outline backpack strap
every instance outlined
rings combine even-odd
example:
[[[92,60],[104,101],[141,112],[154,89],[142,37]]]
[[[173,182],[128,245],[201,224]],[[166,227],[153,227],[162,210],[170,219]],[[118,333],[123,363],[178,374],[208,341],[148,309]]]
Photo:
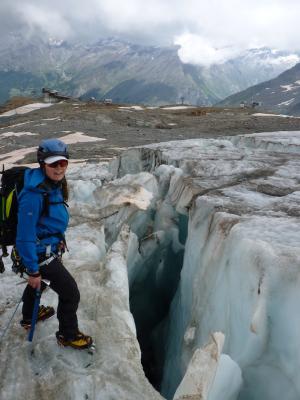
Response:
[[[41,216],[49,216],[49,204],[50,206],[49,198],[49,194],[48,192],[44,192],[42,193],[43,199],[43,206]]]
[[[43,203],[42,216],[49,216],[49,207],[50,205],[63,204],[67,207],[69,207],[69,206],[64,199],[64,201],[54,202],[50,202],[49,197],[49,190],[51,190],[55,187],[56,188],[57,186],[53,186],[53,185],[50,181],[46,179],[42,183],[38,185],[38,189],[39,188],[43,190],[42,196],[43,194]]]

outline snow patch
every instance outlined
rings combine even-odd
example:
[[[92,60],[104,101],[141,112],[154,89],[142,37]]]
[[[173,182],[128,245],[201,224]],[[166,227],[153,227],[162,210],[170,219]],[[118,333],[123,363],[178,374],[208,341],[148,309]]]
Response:
[[[20,115],[28,113],[42,108],[46,108],[51,106],[54,104],[48,103],[34,103],[30,104],[23,106],[17,108],[6,112],[0,115],[0,117],[7,117],[16,115]]]
[[[130,110],[144,110],[144,107],[139,106],[135,105],[137,106],[120,106],[119,109]]]
[[[13,136],[17,137],[24,136],[36,136],[39,134],[28,132],[5,132],[0,134],[0,139],[4,138],[5,137],[9,137]]]
[[[283,106],[281,105],[285,106],[288,106],[294,102],[295,98],[292,98],[292,99],[279,103],[278,106]]]
[[[25,122],[12,125],[9,125],[5,127],[0,128],[2,131],[2,129],[6,129],[20,126],[34,122],[35,121],[27,121]]]
[[[42,119],[42,121],[49,121],[60,120],[60,117],[53,117],[55,118],[50,118]]]
[[[89,136],[88,136],[83,132],[76,132],[71,134],[70,134],[59,138],[67,144],[70,144],[87,142],[104,141],[108,139]]]
[[[35,147],[30,147],[28,148],[15,150],[11,152],[4,154],[0,155],[0,159],[2,163],[5,163],[9,167],[21,160],[27,155],[31,153],[36,152],[37,148]],[[75,132],[75,133],[63,136],[59,138],[67,144],[81,143],[90,142],[103,141],[107,139],[103,138],[100,138],[88,136],[82,132]],[[28,131],[27,134],[31,134]]]
[[[161,107],[162,110],[181,110],[193,108],[197,108],[194,106],[171,106],[169,107]]]
[[[273,117],[290,118],[300,118],[300,117],[293,116],[289,115],[281,114],[275,114],[267,113],[269,114],[263,113],[256,113],[252,114],[252,116],[256,116],[269,117]],[[282,102],[281,104],[283,104]]]
[[[281,88],[285,90],[282,91],[290,91],[294,89],[294,88],[293,84],[289,84],[287,85],[280,85]]]

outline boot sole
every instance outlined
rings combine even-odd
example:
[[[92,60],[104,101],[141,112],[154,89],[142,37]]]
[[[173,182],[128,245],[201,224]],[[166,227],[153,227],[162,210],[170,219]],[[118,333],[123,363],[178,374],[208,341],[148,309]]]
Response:
[[[94,349],[94,347],[93,343],[85,345],[86,346],[77,346],[73,344],[66,342],[64,343],[58,340],[57,339],[57,344],[61,347],[70,347],[75,349],[78,350]]]
[[[47,320],[52,318],[55,314],[55,311],[53,314],[48,316],[45,318],[41,318],[37,320],[37,323],[46,321]],[[31,325],[25,325],[27,326],[21,325],[21,328],[22,326],[25,330],[26,331],[30,330],[31,329]]]

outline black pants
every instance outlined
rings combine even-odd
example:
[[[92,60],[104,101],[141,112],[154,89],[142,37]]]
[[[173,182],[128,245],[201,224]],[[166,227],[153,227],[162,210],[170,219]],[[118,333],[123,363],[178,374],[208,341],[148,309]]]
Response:
[[[75,280],[63,265],[60,260],[56,258],[50,264],[42,266],[40,268],[41,277],[50,281],[50,286],[58,295],[57,317],[59,321],[59,332],[67,339],[73,339],[78,330],[78,322],[76,313],[80,299],[80,294]],[[27,286],[24,291],[22,299],[23,301],[23,306],[22,311],[24,320],[31,320],[32,316],[35,298],[35,289],[28,285]],[[46,284],[42,282],[41,291],[42,291],[46,288]]]

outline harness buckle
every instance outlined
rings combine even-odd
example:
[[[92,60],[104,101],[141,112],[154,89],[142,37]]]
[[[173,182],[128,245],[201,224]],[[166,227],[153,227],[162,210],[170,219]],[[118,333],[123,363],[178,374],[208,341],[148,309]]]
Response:
[[[40,263],[39,264],[40,267],[45,265],[49,265],[52,261],[58,257],[55,253],[54,255],[48,258]]]

